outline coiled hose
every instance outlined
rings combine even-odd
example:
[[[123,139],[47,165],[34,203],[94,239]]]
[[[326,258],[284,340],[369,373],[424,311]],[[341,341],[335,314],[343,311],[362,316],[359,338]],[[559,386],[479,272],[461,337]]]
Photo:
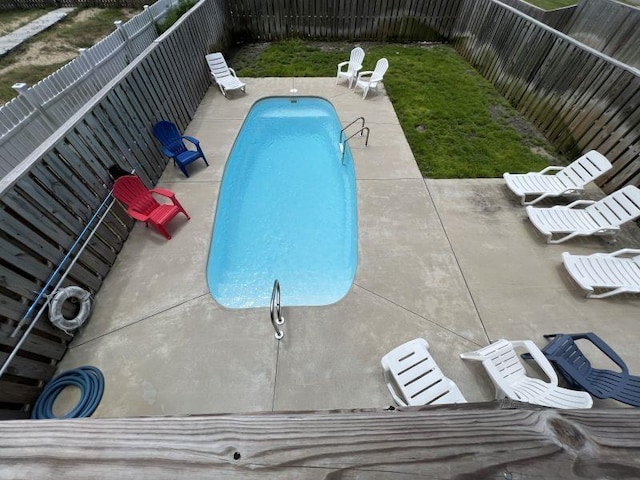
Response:
[[[103,394],[105,385],[103,373],[97,368],[92,366],[83,366],[64,372],[48,383],[39,397],[36,402],[31,415],[31,419],[78,418],[89,417],[95,410],[99,404]],[[68,386],[75,386],[79,388],[81,392],[81,397],[77,404],[68,412],[64,415],[59,417],[55,416],[52,409],[55,401],[60,392]]]

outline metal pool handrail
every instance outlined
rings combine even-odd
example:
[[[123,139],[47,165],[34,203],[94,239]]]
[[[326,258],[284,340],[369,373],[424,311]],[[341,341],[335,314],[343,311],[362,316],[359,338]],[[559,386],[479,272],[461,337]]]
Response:
[[[341,155],[341,162],[344,163],[344,154],[346,149],[345,145],[348,141],[350,139],[359,133],[362,137],[366,130],[365,147],[368,146],[368,142],[370,131],[369,127],[365,126],[365,117],[359,117],[353,121],[342,129],[340,133],[339,144]],[[348,137],[343,140],[344,133],[348,128],[354,124],[359,121],[360,119],[362,122],[360,129]]]
[[[359,120],[363,121],[362,122],[360,132],[365,126],[365,118],[362,116],[357,118],[349,124],[342,129],[340,133],[340,140],[339,140],[341,143],[343,135],[347,128],[354,124]]]
[[[280,297],[280,285],[277,279],[274,282],[272,294],[270,302],[270,319],[275,331],[275,338],[279,340],[284,337],[284,332],[278,328],[278,325],[284,324],[284,317],[282,313]]]

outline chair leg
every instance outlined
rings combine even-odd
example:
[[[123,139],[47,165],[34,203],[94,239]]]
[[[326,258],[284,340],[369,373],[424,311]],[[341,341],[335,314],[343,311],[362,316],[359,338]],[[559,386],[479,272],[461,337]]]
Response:
[[[184,208],[175,196],[174,195],[171,199],[172,202],[174,206],[176,206],[179,210],[181,212],[189,219],[191,218]]]
[[[180,169],[187,178],[189,177],[189,175],[187,171],[185,166],[183,164],[179,163],[178,165]]]
[[[171,236],[168,232],[164,227],[165,226],[155,223],[154,222],[154,227],[168,240],[172,239],[171,238]]]

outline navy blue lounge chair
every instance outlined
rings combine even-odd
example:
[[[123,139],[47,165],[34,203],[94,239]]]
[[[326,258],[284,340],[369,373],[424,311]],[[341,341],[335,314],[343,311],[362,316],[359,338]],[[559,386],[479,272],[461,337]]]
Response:
[[[629,374],[626,364],[595,332],[576,334],[562,334],[544,335],[551,342],[541,351],[572,387],[586,391],[595,397],[603,399],[610,398],[632,406],[640,407],[640,377]],[[589,361],[578,347],[575,340],[584,339],[589,341],[620,368],[620,372],[593,368]]]
[[[209,165],[199,144],[199,141],[193,137],[181,135],[175,124],[168,121],[160,121],[154,126],[153,131],[155,137],[160,141],[162,153],[168,157],[173,159],[175,164],[179,167],[186,177],[190,177],[185,166],[200,158],[202,158],[206,165]],[[196,150],[188,149],[184,142],[185,140],[195,146]]]

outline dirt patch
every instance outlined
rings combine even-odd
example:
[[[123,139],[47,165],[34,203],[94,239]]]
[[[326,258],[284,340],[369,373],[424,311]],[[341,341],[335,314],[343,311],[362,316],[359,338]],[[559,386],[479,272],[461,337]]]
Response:
[[[14,20],[4,21],[0,24],[0,36],[6,35],[16,30],[30,21],[26,20],[20,19],[12,19]]]
[[[39,12],[31,11],[24,11],[24,13],[16,14],[9,12],[6,14],[0,14],[0,37],[8,34],[36,19],[40,14]]]
[[[28,46],[24,54],[20,56],[17,60],[7,67],[0,69],[0,74],[22,66],[35,65],[47,65],[65,62],[69,62],[79,55],[78,49],[70,46],[66,41],[58,39],[48,39],[45,41],[35,39]],[[69,21],[76,23],[84,21],[98,14],[101,10],[97,8],[87,8],[82,10]]]
[[[544,136],[526,119],[517,112],[511,113],[501,105],[493,105],[488,108],[493,120],[510,126],[518,132],[522,136],[524,144],[528,146],[531,152],[535,154],[546,158],[550,163],[557,164],[561,164],[565,163],[563,157],[559,155],[555,155],[549,152],[552,148]]]

